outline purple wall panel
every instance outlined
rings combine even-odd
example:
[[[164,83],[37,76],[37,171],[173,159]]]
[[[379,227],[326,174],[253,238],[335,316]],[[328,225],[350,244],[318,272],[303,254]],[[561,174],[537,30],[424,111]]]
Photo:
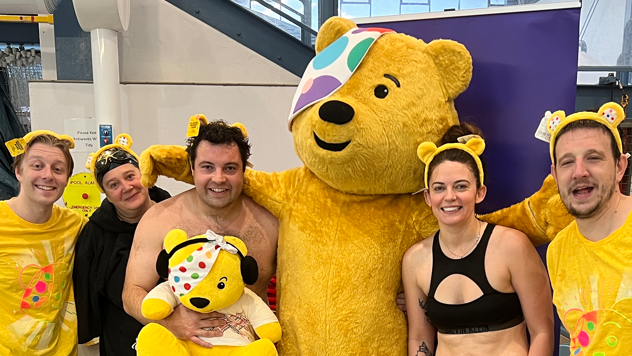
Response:
[[[472,122],[482,128],[487,140],[486,158],[488,174],[488,194],[479,212],[487,212],[516,203],[538,190],[543,180],[550,171],[550,161],[547,144],[535,138],[534,134],[545,111],[562,109],[573,113],[575,102],[580,8],[568,9],[444,18],[385,23],[364,24],[360,27],[376,26],[388,28],[417,37],[427,42],[440,38],[455,40],[465,45],[472,55],[474,71],[470,87],[456,99],[456,107],[462,121]]]

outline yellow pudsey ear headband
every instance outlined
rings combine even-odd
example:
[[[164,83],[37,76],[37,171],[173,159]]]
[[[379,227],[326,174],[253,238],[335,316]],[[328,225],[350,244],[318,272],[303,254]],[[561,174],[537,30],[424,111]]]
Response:
[[[484,175],[481,161],[479,157],[483,152],[485,148],[485,143],[483,139],[475,135],[470,135],[459,138],[459,141],[465,141],[465,143],[450,143],[437,147],[433,142],[425,142],[419,145],[417,151],[417,155],[425,165],[424,180],[426,190],[429,188],[429,179],[428,175],[430,163],[439,153],[451,149],[458,149],[466,152],[472,156],[477,165],[479,172],[479,180],[482,185],[484,181]]]
[[[90,170],[96,182],[97,174],[95,166],[101,155],[106,151],[115,148],[119,148],[127,152],[136,158],[137,162],[141,162],[138,156],[131,148],[133,141],[130,135],[125,133],[122,133],[117,136],[112,144],[101,147],[98,151],[90,154],[86,162],[86,168]],[[103,194],[104,192],[101,186],[97,183],[96,185]]]
[[[190,117],[188,127],[187,133],[187,137],[194,137],[198,136],[200,127],[202,125],[208,125],[208,120],[204,114],[198,114]],[[230,126],[235,127],[240,129],[244,137],[247,138],[248,134],[246,129],[244,125],[238,122]]]
[[[208,120],[204,114],[198,114],[190,117],[188,127],[187,133],[187,137],[198,137],[201,125],[208,125]],[[244,125],[238,122],[237,122],[229,126],[239,128],[245,138],[248,138],[248,134],[246,129]],[[247,162],[246,165],[251,168],[254,166],[249,162]],[[192,167],[194,165],[191,163]]]
[[[609,102],[600,107],[597,113],[589,112],[579,112],[566,117],[564,111],[557,111],[551,114],[547,122],[547,129],[551,135],[550,144],[550,154],[553,165],[555,164],[554,157],[554,153],[556,138],[562,128],[573,122],[581,120],[592,120],[600,123],[610,130],[614,137],[620,152],[623,153],[622,142],[617,127],[625,118],[625,113],[622,107],[618,104],[613,102]]]
[[[72,137],[64,134],[60,135],[54,132],[47,130],[37,130],[27,134],[22,138],[17,138],[6,142],[5,145],[9,150],[12,157],[16,157],[19,155],[24,153],[29,142],[34,138],[41,135],[49,135],[54,137],[62,141],[67,141],[69,149],[73,149],[75,147],[75,143]]]

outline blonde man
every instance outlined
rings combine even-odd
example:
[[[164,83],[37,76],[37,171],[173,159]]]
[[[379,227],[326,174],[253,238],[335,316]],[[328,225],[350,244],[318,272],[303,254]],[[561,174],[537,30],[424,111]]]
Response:
[[[72,268],[76,238],[87,220],[72,210],[60,207],[54,204],[62,195],[72,173],[74,164],[69,150],[75,146],[72,138],[47,131],[35,131],[22,138],[8,142],[7,146],[15,157],[14,168],[20,187],[19,195],[15,198],[0,203],[0,286],[4,292],[0,305],[0,355],[75,355],[77,351],[77,325],[72,286]]]

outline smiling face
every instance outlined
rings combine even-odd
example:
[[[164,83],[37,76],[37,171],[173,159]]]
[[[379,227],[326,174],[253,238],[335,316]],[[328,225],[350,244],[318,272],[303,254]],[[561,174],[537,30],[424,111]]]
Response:
[[[20,196],[25,196],[31,203],[46,206],[51,206],[61,197],[69,179],[68,163],[64,154],[59,148],[43,143],[34,143],[27,151],[20,164],[15,170],[16,177],[20,183]]]
[[[427,203],[431,208],[435,216],[440,224],[451,225],[460,223],[474,216],[475,212],[475,205],[479,203],[484,199],[486,192],[486,187],[482,186],[477,189],[476,179],[470,168],[465,164],[452,161],[444,161],[435,167],[429,179],[429,189],[423,192]]]
[[[605,209],[613,198],[617,185],[621,180],[627,166],[627,159],[621,157],[616,165],[610,147],[610,137],[599,129],[576,129],[568,132],[559,137],[555,148],[556,158],[556,164],[551,167],[551,172],[556,180],[562,201],[568,210],[575,218],[586,219],[595,216]]]
[[[242,192],[244,176],[244,171],[242,161],[239,150],[236,144],[212,144],[207,141],[202,141],[198,146],[195,160],[192,170],[196,191],[201,200],[209,207],[215,209],[222,209],[227,207],[236,201]]]
[[[436,142],[450,126],[459,122],[452,100],[469,82],[468,70],[463,69],[463,79],[449,78],[450,82],[459,82],[462,88],[453,91],[444,84],[448,79],[435,62],[438,56],[448,53],[456,53],[455,42],[428,44],[406,35],[393,33],[381,36],[370,49],[350,79],[329,97],[308,107],[295,117],[292,123],[292,133],[296,152],[304,164],[321,179],[334,188],[347,193],[360,194],[402,194],[420,190],[423,184],[423,165],[416,156],[417,146],[425,141]],[[450,68],[449,73],[453,73],[455,68]]]
[[[141,184],[141,173],[139,169],[130,163],[126,163],[109,171],[103,176],[103,189],[108,199],[116,208],[120,212],[126,216],[135,215],[134,212],[142,208],[146,207],[149,200],[149,194],[148,189]]]

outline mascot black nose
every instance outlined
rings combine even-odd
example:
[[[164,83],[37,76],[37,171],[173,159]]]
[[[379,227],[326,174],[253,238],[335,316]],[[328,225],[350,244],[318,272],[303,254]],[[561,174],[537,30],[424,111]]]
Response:
[[[210,303],[208,299],[195,297],[190,299],[190,303],[197,308],[201,308],[199,309],[206,307]]]
[[[319,110],[319,115],[322,120],[332,123],[336,124],[341,125],[345,124],[349,122],[353,119],[355,113],[353,108],[349,104],[339,101],[335,100],[331,100],[322,105]]]

